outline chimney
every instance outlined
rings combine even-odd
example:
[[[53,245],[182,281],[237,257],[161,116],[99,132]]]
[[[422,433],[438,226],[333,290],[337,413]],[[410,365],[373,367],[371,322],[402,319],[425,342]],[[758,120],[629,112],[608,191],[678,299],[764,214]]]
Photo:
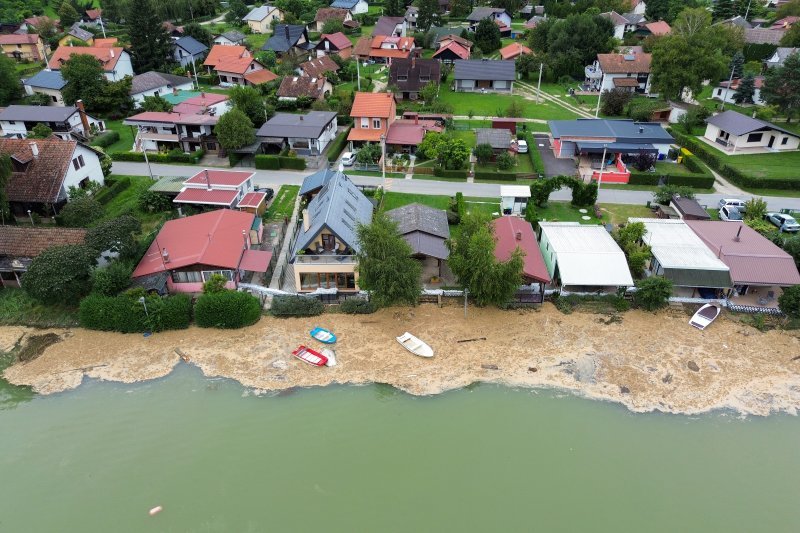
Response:
[[[517,241],[521,241],[522,239],[522,235],[521,231],[517,231],[516,234],[516,239]]]
[[[208,169],[204,169],[204,174],[206,181],[208,191],[209,190],[213,189],[212,188],[209,175]]]
[[[309,212],[308,214],[308,209],[304,209],[302,212],[303,220],[303,225],[304,231],[309,231],[311,222],[310,219]]]
[[[246,230],[243,229],[242,231],[243,241],[243,250],[247,250],[248,248],[248,243],[247,234]]]
[[[740,224],[737,232],[733,240],[735,241],[733,242],[740,242],[740,235],[742,227],[742,225]]]
[[[169,263],[170,261],[169,253],[168,252],[166,248],[165,247],[162,251],[162,261],[165,263]]]
[[[110,56],[112,59],[116,56],[115,55],[113,48],[111,48],[110,51]]]
[[[289,41],[290,39],[289,25],[287,24],[288,25],[284,25],[285,35],[286,40]]]
[[[640,125],[639,128],[639,132],[640,134],[644,133],[644,129],[643,126]]]
[[[84,136],[88,137],[90,133],[90,127],[87,115],[86,114],[84,104],[82,100],[77,100],[75,104],[77,108],[81,120],[82,126],[84,131],[83,132]]]
[[[38,158],[39,152],[38,146],[36,142],[32,140],[29,144],[32,154],[34,158]]]

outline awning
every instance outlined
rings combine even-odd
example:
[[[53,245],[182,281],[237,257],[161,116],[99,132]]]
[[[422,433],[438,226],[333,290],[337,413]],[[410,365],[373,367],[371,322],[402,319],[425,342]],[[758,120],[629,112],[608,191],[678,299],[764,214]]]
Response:
[[[622,153],[626,154],[633,153],[644,153],[657,154],[658,150],[651,144],[616,143],[618,142],[604,143],[577,141],[576,146],[579,153],[597,153],[602,154],[605,148],[608,153]]]
[[[615,87],[638,87],[639,83],[636,78],[614,78],[613,83]]]
[[[272,252],[257,250],[245,250],[238,269],[242,270],[256,272],[266,272],[272,257]]]

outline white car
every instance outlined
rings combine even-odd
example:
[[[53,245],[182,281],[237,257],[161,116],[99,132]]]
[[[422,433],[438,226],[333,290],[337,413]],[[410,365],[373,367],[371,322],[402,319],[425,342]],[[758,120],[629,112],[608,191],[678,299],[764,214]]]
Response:
[[[526,140],[518,140],[517,143],[518,149],[518,153],[527,153],[528,151],[528,145]]]
[[[743,220],[743,217],[740,210],[733,206],[725,205],[719,209],[719,217],[721,221],[740,222]]]
[[[345,152],[342,156],[342,157],[341,161],[344,166],[351,166],[355,163],[356,159],[356,154],[353,152]]]
[[[719,200],[718,204],[718,208],[721,209],[726,206],[731,207],[735,207],[740,213],[744,213],[746,211],[745,204],[744,200],[729,198],[724,198]]]

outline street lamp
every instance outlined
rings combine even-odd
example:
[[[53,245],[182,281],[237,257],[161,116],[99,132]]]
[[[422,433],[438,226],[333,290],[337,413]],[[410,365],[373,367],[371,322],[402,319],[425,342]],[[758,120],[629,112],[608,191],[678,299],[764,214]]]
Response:
[[[147,154],[146,146],[144,144],[144,140],[140,138],[141,147],[142,145],[142,150],[148,169],[149,174],[152,180],[155,180],[149,161]],[[140,137],[144,131],[144,126],[138,125],[138,129]]]
[[[146,316],[149,318],[149,314],[147,309],[145,297],[144,296],[140,296],[142,297],[139,297],[138,301],[143,305]]]
[[[599,193],[603,175],[606,164],[607,146],[608,145],[604,144],[604,147],[600,171],[598,179],[598,190],[597,188],[598,195],[598,199],[599,197]]]
[[[382,153],[382,183],[385,193],[385,182],[386,174],[385,176],[386,158],[386,134],[381,134],[380,138]]]
[[[32,213],[30,209],[29,210],[28,208],[27,213],[30,219],[32,227],[33,225],[34,227],[34,221],[32,217]]]

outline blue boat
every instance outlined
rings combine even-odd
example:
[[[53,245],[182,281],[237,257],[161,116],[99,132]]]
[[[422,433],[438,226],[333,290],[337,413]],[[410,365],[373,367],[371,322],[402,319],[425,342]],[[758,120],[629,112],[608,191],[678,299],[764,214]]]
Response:
[[[310,331],[310,335],[315,339],[323,343],[327,344],[331,344],[335,343],[337,339],[335,335],[331,331],[318,327],[317,327]]]

